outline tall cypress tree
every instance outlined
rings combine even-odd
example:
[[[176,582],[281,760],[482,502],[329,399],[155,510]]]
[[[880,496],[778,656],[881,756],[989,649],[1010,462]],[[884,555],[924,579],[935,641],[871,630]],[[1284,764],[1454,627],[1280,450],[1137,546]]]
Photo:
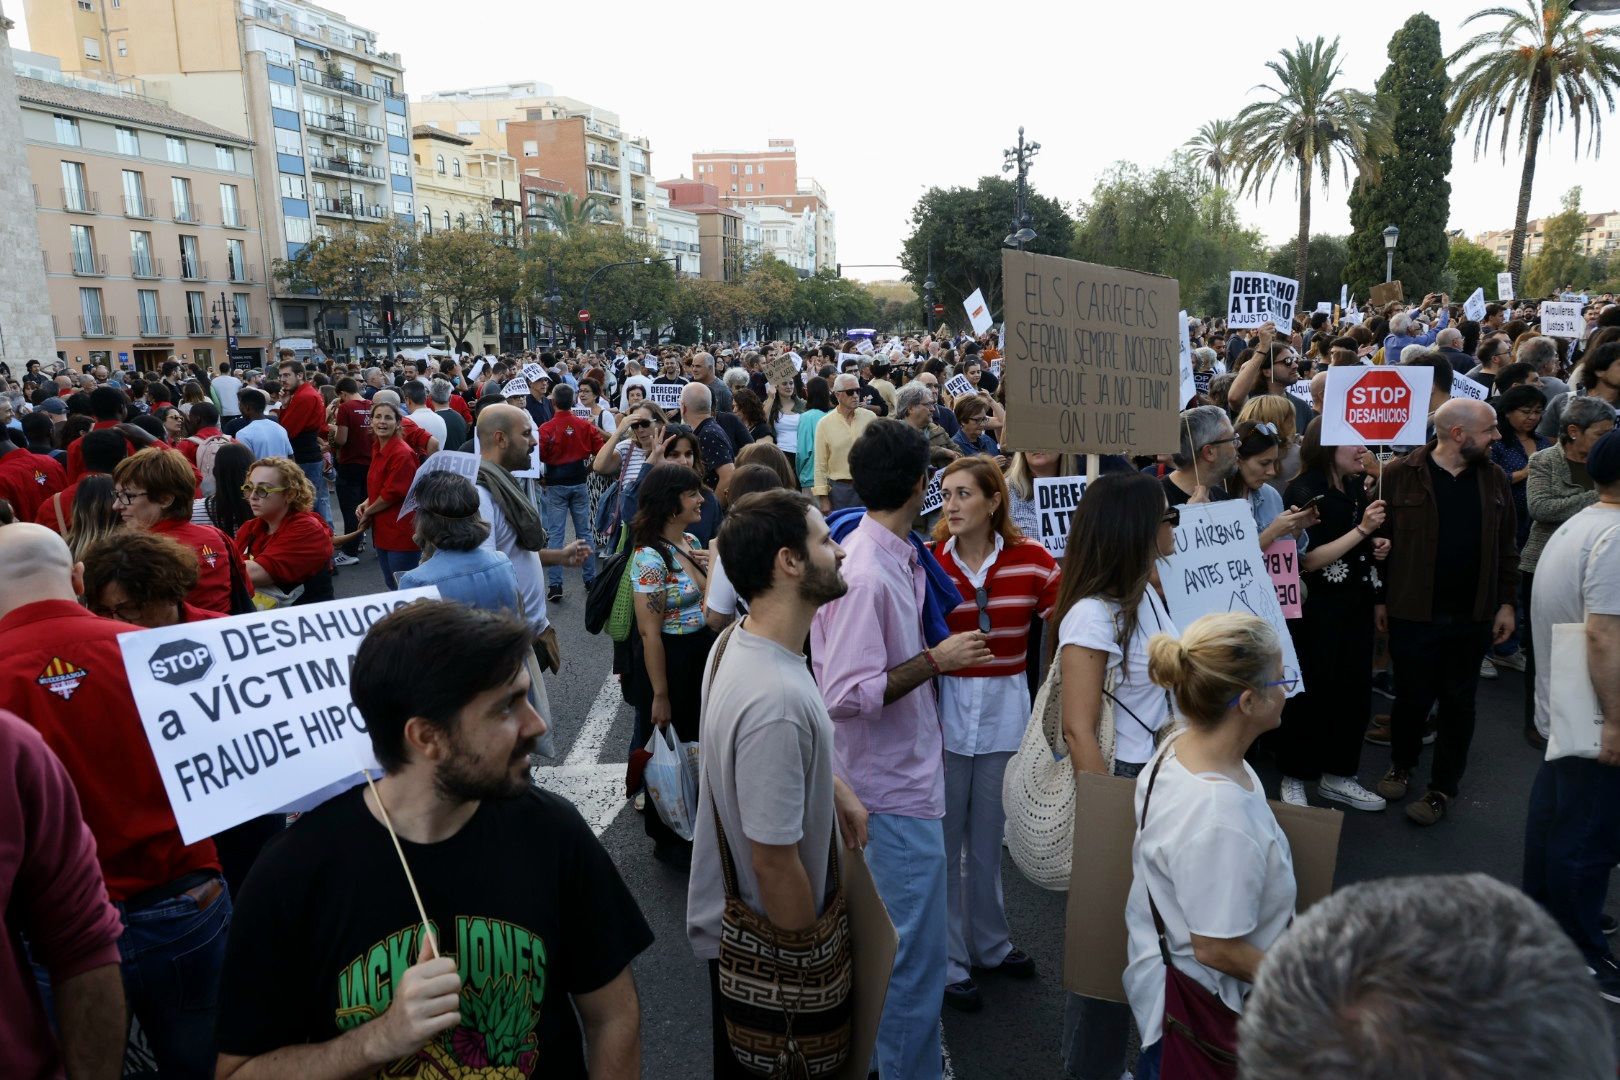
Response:
[[[1403,282],[1405,294],[1416,297],[1439,286],[1448,258],[1449,174],[1452,162],[1452,138],[1445,125],[1449,78],[1446,72],[1438,22],[1424,14],[1415,14],[1392,36],[1388,48],[1390,63],[1376,85],[1377,102],[1393,116],[1394,150],[1383,159],[1379,182],[1353,187],[1349,197],[1352,229],[1345,275],[1354,295],[1365,298],[1371,286],[1384,281],[1386,256],[1382,230],[1392,223],[1401,230],[1394,260],[1394,278]]]

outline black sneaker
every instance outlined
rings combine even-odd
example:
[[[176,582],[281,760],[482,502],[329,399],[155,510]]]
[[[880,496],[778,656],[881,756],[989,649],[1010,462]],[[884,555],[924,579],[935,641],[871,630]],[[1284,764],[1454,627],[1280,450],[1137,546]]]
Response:
[[[550,586],[548,593],[548,602],[553,603],[561,602],[563,595],[563,589],[561,585]]]
[[[1614,917],[1607,914],[1600,915],[1600,931],[1606,936],[1613,936],[1620,928],[1620,923],[1617,923]]]
[[[1610,1003],[1620,1004],[1620,967],[1612,957],[1599,959],[1592,969],[1600,996]]]
[[[946,985],[944,993],[944,1003],[958,1011],[973,1012],[980,1010],[983,1004],[979,989],[972,979],[968,978],[959,982]]]
[[[1017,978],[1033,978],[1036,974],[1036,965],[1032,958],[1017,948],[1013,948],[1000,964],[993,967],[976,969],[988,973],[1005,975]]]

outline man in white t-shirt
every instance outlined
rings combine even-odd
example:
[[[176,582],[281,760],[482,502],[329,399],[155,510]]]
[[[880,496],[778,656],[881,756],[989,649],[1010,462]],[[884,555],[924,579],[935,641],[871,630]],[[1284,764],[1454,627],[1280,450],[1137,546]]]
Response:
[[[243,385],[242,381],[233,374],[230,363],[226,361],[219,364],[219,373],[211,382],[209,388],[210,394],[220,413],[221,421],[240,415],[240,410],[237,396]]]
[[[447,427],[442,417],[438,416],[427,402],[427,389],[420,380],[412,380],[403,385],[401,392],[407,402],[410,418],[415,424],[425,430],[437,440],[440,447],[444,447],[447,436]]]
[[[1598,758],[1563,756],[1543,762],[1532,788],[1526,828],[1523,890],[1546,908],[1581,951],[1596,980],[1599,994],[1610,1002],[1620,1003],[1620,969],[1600,926],[1611,870],[1620,863],[1620,431],[1599,438],[1585,464],[1598,492],[1598,502],[1573,516],[1549,539],[1538,562],[1530,605],[1536,660],[1535,723],[1543,736],[1549,733],[1550,691],[1554,677],[1553,626],[1584,623],[1588,672],[1602,717]]]

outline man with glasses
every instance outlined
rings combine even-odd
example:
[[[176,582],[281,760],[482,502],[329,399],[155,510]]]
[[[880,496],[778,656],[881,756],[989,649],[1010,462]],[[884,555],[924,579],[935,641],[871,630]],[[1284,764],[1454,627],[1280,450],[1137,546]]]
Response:
[[[1376,609],[1376,627],[1389,633],[1396,693],[1392,711],[1392,763],[1377,789],[1389,801],[1405,797],[1422,749],[1424,722],[1436,700],[1439,705],[1435,756],[1426,795],[1406,807],[1408,819],[1427,826],[1442,820],[1456,799],[1473,733],[1480,660],[1488,646],[1504,641],[1513,631],[1518,580],[1515,511],[1507,476],[1490,462],[1490,446],[1500,435],[1494,409],[1483,401],[1458,397],[1445,402],[1434,414],[1435,441],[1385,466],[1384,499],[1399,510],[1387,519],[1378,534],[1392,541],[1387,567],[1387,602]]]
[[[1253,356],[1239,370],[1228,392],[1229,408],[1235,413],[1250,396],[1268,394],[1282,397],[1292,405],[1296,414],[1296,431],[1304,432],[1313,416],[1312,407],[1289,393],[1289,387],[1299,379],[1300,354],[1288,340],[1274,340],[1270,324],[1261,328]]]
[[[945,406],[940,398],[938,377],[932,372],[924,370],[912,381],[929,388],[932,396],[932,422],[943,428],[948,436],[954,437],[959,429],[953,410]]]
[[[1162,480],[1168,504],[1174,508],[1190,502],[1212,502],[1231,498],[1225,487],[1225,481],[1238,468],[1237,439],[1231,420],[1226,411],[1218,406],[1210,405],[1185,410],[1180,415],[1180,449],[1173,457],[1174,467]]]
[[[822,418],[815,430],[814,473],[813,490],[824,513],[861,504],[853,484],[848,454],[858,438],[876,418],[873,412],[858,407],[859,380],[853,373],[837,375],[832,386],[836,407],[834,412]]]

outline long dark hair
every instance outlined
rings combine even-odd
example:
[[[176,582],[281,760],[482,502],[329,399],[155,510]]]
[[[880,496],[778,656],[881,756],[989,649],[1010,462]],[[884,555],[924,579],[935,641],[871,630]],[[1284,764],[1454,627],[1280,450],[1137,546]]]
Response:
[[[692,428],[683,424],[672,423],[665,426],[663,437],[667,450],[674,440],[683,439],[692,447],[693,463],[692,468],[700,478],[700,483],[706,472],[702,454],[701,442]]]
[[[673,558],[663,537],[663,528],[681,508],[681,499],[686,493],[704,490],[700,473],[681,465],[665,462],[643,473],[639,480],[637,510],[630,526],[630,542],[633,547],[649,547],[659,552],[668,570],[675,570]]]
[[[805,385],[805,401],[808,409],[817,409],[830,413],[835,407],[831,397],[828,381],[819,375],[808,380]]]
[[[1157,478],[1135,471],[1105,474],[1091,481],[1073,514],[1057,603],[1050,622],[1057,626],[1071,607],[1080,600],[1095,597],[1119,604],[1116,639],[1122,651],[1121,673],[1125,672],[1129,643],[1137,629],[1137,608],[1149,583],[1155,561],[1159,558],[1158,535],[1166,504],[1165,492]],[[1057,635],[1049,635],[1048,660],[1056,653]]]
[[[213,472],[214,493],[206,497],[204,503],[206,513],[210,521],[233,538],[240,527],[253,517],[251,507],[240,491],[255,459],[252,451],[244,445],[234,442],[219,448],[215,455]]]

